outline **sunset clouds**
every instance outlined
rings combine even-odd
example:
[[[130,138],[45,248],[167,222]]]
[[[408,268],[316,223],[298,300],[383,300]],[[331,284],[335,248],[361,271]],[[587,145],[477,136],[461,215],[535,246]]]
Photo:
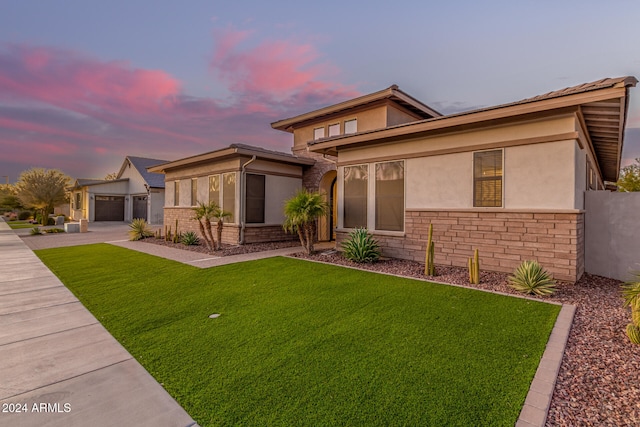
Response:
[[[322,63],[322,56],[312,45],[283,40],[261,41],[254,32],[228,29],[215,31],[208,71],[213,84],[221,85],[231,96],[220,100],[184,93],[182,82],[165,71],[137,68],[128,61],[106,61],[84,53],[55,47],[14,44],[0,45],[0,144],[3,149],[0,167],[15,176],[22,170],[32,166],[57,167],[76,177],[102,177],[106,168],[117,168],[125,155],[147,156],[169,160],[206,151],[239,142],[286,150],[290,147],[290,136],[269,129],[270,122],[355,96],[355,90],[329,79],[335,74],[332,64]]]

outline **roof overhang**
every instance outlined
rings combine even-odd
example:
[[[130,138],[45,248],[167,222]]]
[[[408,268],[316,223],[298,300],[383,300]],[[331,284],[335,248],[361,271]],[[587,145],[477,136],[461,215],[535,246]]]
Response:
[[[628,88],[636,86],[637,80],[633,76],[615,79],[606,79],[601,81],[562,90],[513,103],[419,121],[387,128],[348,135],[342,135],[309,143],[309,151],[336,156],[339,150],[392,142],[400,140],[469,130],[481,127],[498,125],[516,120],[526,120],[546,116],[572,113],[579,115],[595,153],[604,180],[617,181],[621,158],[628,105]]]
[[[85,187],[89,187],[99,185],[106,185],[114,183],[127,182],[129,181],[129,178],[121,178],[123,179],[109,180],[93,180],[86,182],[79,182],[80,180],[75,181],[73,186],[66,188],[67,191],[71,191],[79,189]]]
[[[290,118],[271,123],[272,128],[288,132],[292,132],[295,127],[310,121],[319,120],[329,116],[341,113],[367,105],[386,100],[391,100],[398,104],[415,115],[419,119],[442,116],[440,113],[412,97],[399,89],[397,85],[393,85],[380,91],[359,97],[337,104],[326,107]]]
[[[164,173],[168,170],[177,168],[194,166],[200,164],[207,163],[245,156],[250,157],[256,156],[258,158],[281,163],[304,166],[310,166],[315,164],[315,160],[269,150],[248,146],[241,144],[232,144],[231,146],[222,149],[161,164],[146,169],[150,172],[159,173]]]

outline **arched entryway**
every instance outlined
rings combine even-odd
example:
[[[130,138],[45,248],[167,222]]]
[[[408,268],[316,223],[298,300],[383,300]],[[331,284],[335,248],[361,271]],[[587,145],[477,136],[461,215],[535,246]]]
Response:
[[[334,230],[337,224],[337,190],[336,186],[337,178],[337,172],[334,170],[330,170],[320,179],[319,190],[324,196],[327,203],[329,203],[329,215],[318,220],[318,241],[328,241],[335,240],[335,232]]]

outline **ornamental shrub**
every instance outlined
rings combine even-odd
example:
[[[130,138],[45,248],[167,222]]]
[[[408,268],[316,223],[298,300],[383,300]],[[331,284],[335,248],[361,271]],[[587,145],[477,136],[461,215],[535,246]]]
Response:
[[[381,255],[381,251],[378,243],[368,231],[366,228],[357,228],[350,232],[347,240],[341,244],[344,256],[348,259],[360,263],[372,263],[378,261]]]

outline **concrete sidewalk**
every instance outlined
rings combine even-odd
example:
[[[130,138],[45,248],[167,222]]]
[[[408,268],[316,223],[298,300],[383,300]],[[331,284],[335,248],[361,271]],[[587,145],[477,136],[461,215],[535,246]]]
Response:
[[[180,426],[196,426],[195,422],[147,372],[102,326],[32,252],[4,221],[0,221],[0,425],[23,426]]]

